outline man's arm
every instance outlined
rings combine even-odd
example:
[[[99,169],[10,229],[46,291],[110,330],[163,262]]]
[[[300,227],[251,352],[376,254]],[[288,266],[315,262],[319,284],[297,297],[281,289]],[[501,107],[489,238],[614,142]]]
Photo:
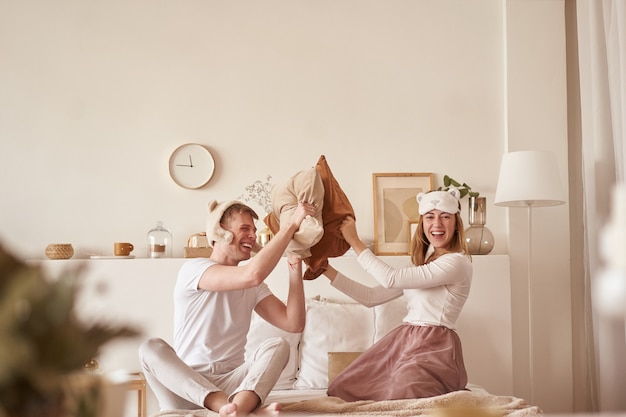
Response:
[[[293,214],[288,223],[284,225],[265,247],[261,250],[245,264],[240,266],[216,264],[205,271],[199,285],[201,289],[216,291],[224,291],[248,288],[260,285],[273,270],[285,251],[289,243],[305,217],[315,213],[315,205],[301,202]]]
[[[304,331],[306,313],[303,283],[302,262],[299,258],[294,255],[290,255],[287,260],[289,272],[289,291],[286,305],[273,295],[266,297],[257,304],[255,310],[260,316],[273,325],[285,331],[296,333]]]
[[[281,225],[281,229],[277,233],[262,250],[261,250],[247,263],[240,268],[244,269],[243,273],[249,275],[254,285],[258,285],[263,282],[276,266],[278,262],[282,257],[289,243],[298,229],[306,216],[314,214],[315,208],[312,204],[304,203],[299,203],[296,210],[286,225]]]

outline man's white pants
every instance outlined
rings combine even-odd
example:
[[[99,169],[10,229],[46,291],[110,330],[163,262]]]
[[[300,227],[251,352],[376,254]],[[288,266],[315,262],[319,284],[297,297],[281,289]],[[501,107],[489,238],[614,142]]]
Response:
[[[270,338],[260,345],[251,358],[240,366],[234,367],[227,364],[215,363],[191,367],[182,361],[171,346],[162,339],[156,338],[143,342],[139,349],[140,362],[148,384],[158,399],[160,410],[204,408],[204,401],[208,394],[220,391],[225,392],[230,401],[236,393],[243,391],[253,391],[259,397],[262,405],[276,383],[289,358],[289,345],[283,338]]]

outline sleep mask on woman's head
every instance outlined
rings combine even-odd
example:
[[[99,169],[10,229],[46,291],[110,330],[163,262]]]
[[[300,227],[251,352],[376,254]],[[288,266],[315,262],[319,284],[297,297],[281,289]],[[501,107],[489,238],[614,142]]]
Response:
[[[432,210],[436,209],[453,215],[459,211],[459,205],[460,191],[456,188],[451,186],[447,191],[433,191],[426,193],[419,193],[416,198],[419,205],[419,214],[423,215]]]

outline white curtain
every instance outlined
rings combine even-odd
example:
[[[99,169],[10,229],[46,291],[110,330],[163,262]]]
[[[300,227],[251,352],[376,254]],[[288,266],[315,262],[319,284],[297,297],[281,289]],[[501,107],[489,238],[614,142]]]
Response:
[[[585,279],[592,292],[593,307],[590,313],[593,322],[596,358],[589,358],[596,362],[598,381],[597,392],[600,411],[626,410],[626,396],[623,391],[626,386],[626,309],[619,314],[606,312],[597,298],[601,291],[601,279],[610,263],[601,249],[606,229],[616,214],[610,208],[617,187],[624,187],[626,182],[626,147],[623,142],[626,137],[626,0],[577,0],[577,7],[582,136],[585,261]],[[610,251],[622,258],[626,257],[626,248],[610,247]],[[622,237],[626,240],[626,230],[618,230]],[[626,283],[626,269],[622,269],[623,279]]]

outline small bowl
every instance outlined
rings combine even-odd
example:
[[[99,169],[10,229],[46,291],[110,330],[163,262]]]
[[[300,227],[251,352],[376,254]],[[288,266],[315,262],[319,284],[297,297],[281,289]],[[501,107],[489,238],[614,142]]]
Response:
[[[49,244],[46,248],[45,253],[48,258],[56,260],[59,259],[69,259],[74,255],[74,250],[71,244],[60,244]]]

